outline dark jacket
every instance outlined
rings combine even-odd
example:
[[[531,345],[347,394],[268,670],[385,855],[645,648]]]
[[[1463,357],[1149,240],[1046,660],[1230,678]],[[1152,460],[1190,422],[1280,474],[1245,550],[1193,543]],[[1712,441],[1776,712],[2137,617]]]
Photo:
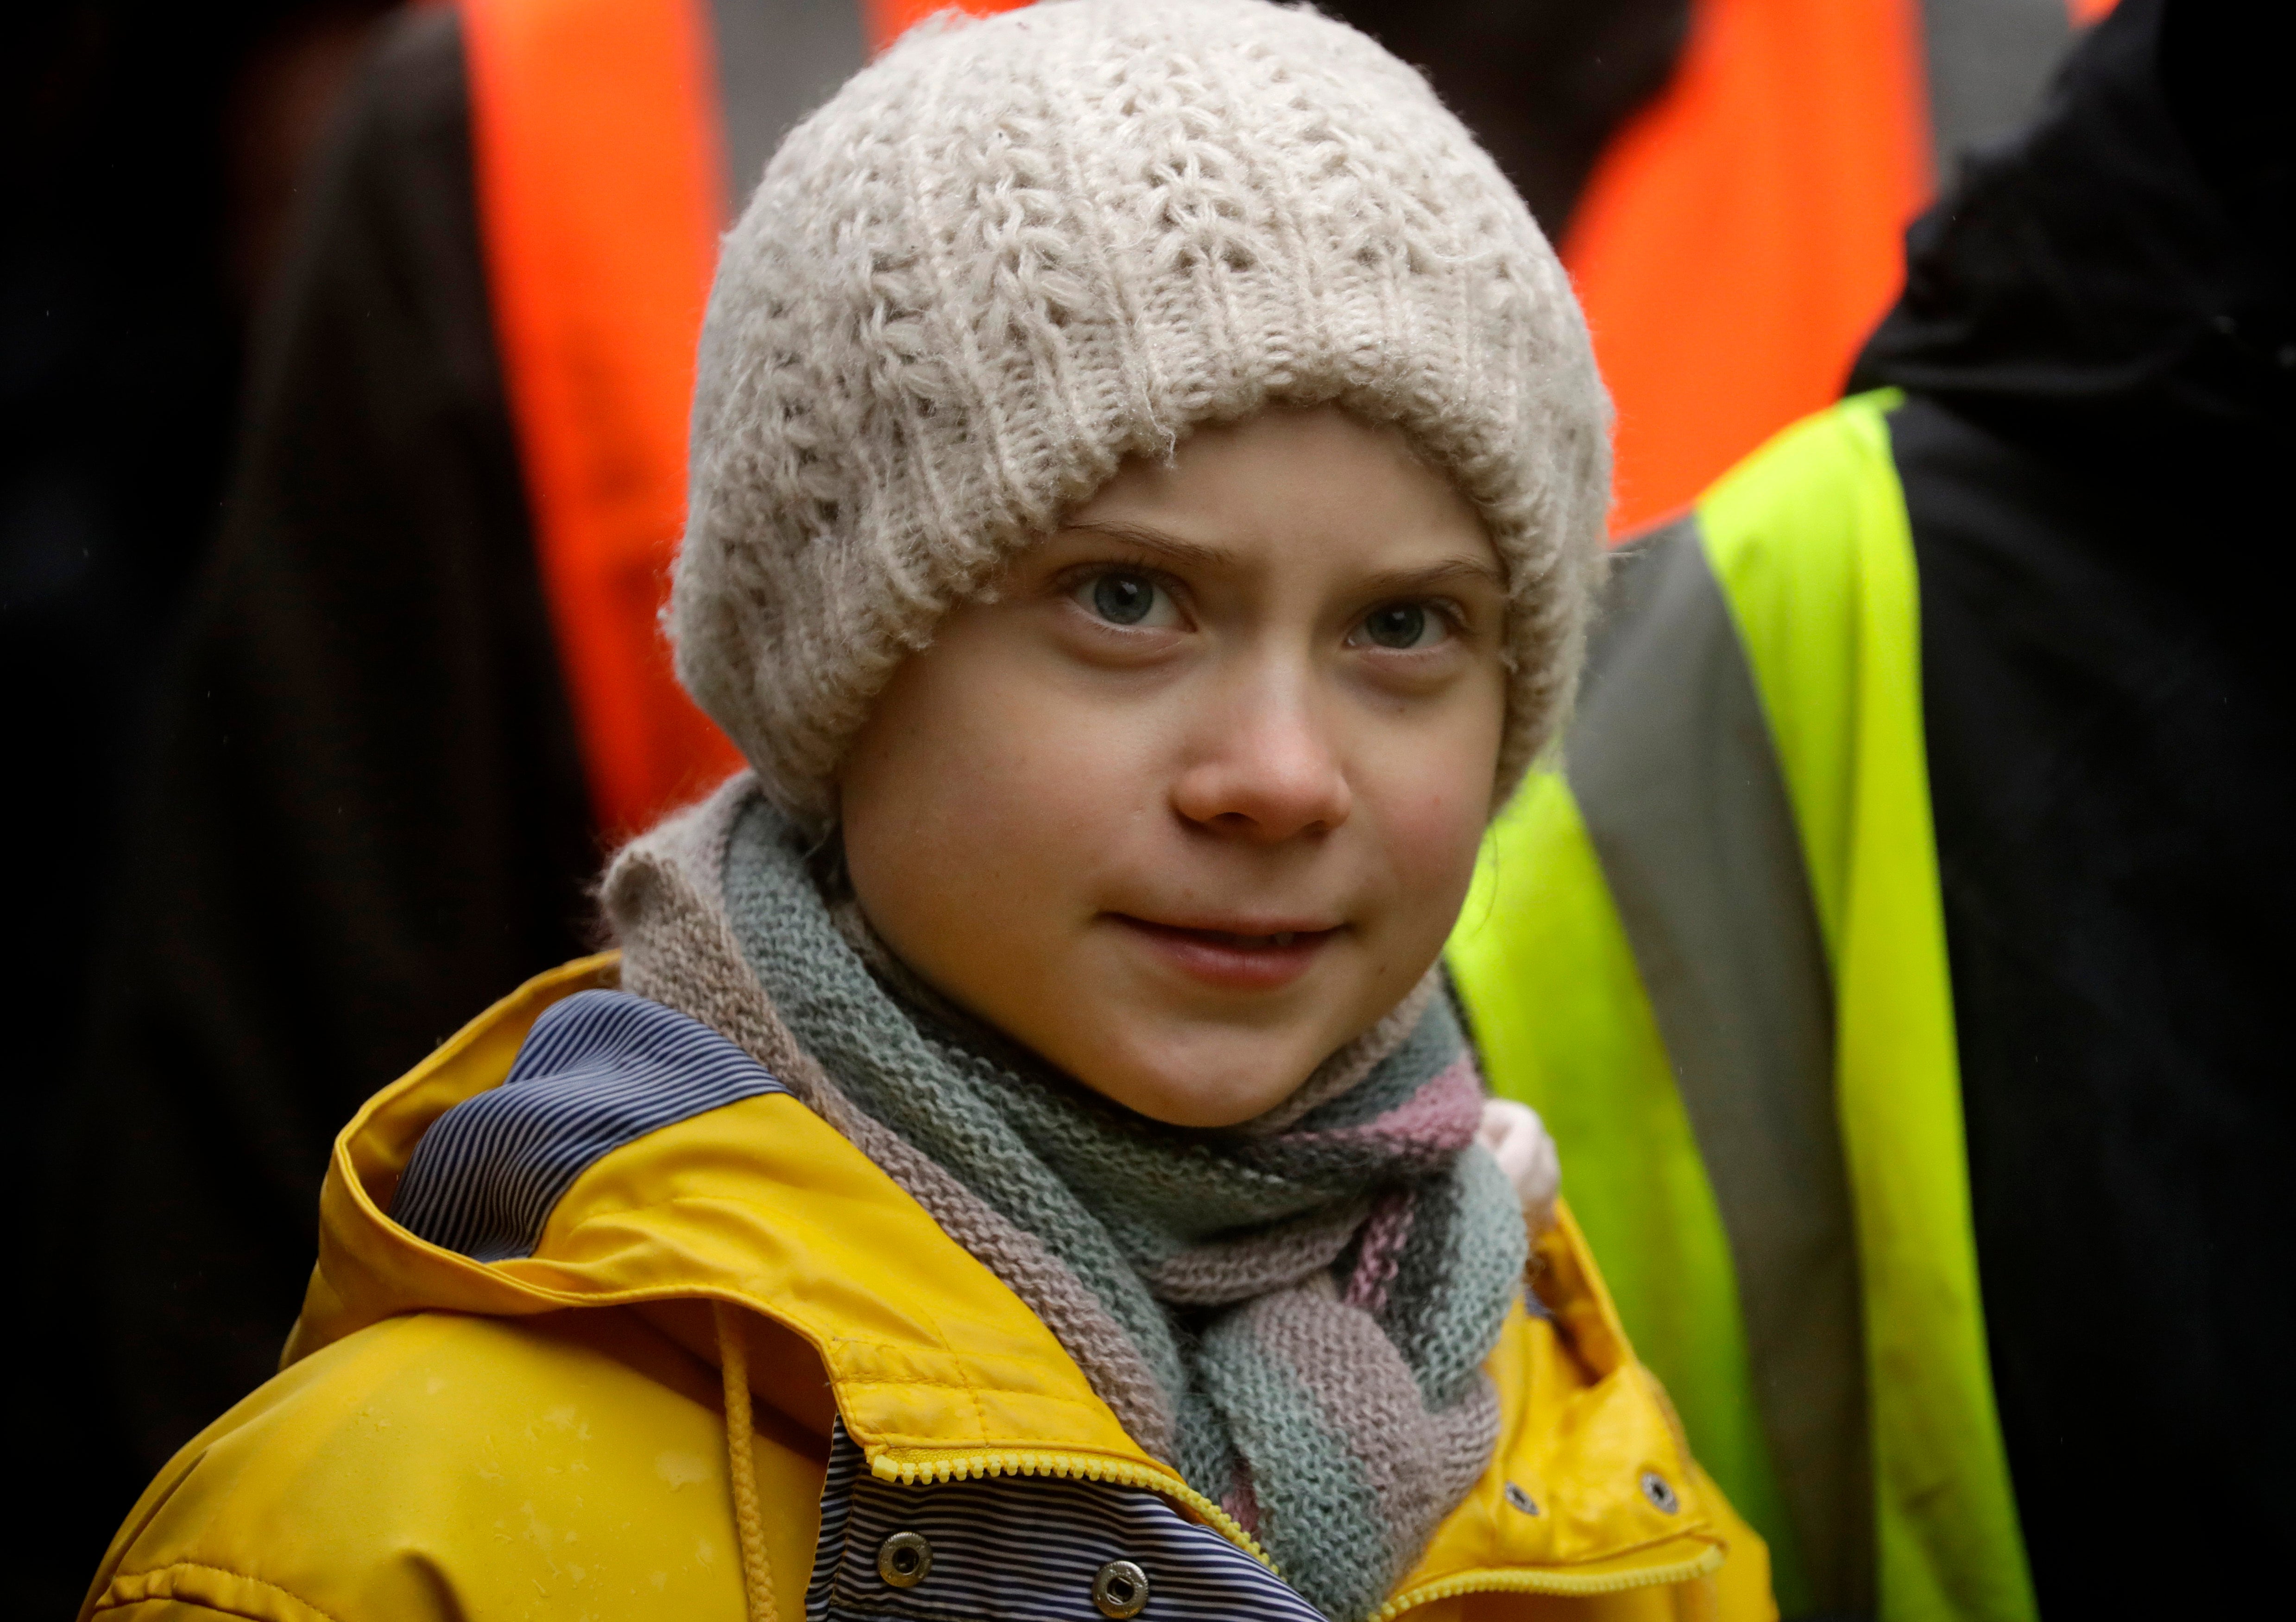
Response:
[[[1974,1219],[1996,1391],[2042,1615],[2216,1614],[2253,1580],[2230,1551],[2272,1546],[2285,1497],[2279,1462],[2296,1444],[2296,1397],[2279,1366],[2296,1331],[2296,1232],[2278,1198],[2296,1147],[2278,946],[2296,913],[2289,695],[2275,542],[2292,528],[2283,485],[2296,462],[2296,288],[2287,10],[2126,0],[2074,57],[2037,124],[1980,156],[1909,235],[1907,289],[1862,356],[1854,385],[1905,388],[1890,431],[1918,560],[1925,725],[1961,1062]]]

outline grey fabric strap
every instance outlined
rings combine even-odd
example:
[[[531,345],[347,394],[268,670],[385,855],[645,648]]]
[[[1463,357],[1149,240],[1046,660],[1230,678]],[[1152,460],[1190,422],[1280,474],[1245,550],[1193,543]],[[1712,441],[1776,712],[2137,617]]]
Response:
[[[786,133],[864,64],[860,0],[710,0],[732,213],[738,217],[774,151]]]
[[[1869,1611],[1873,1602],[1872,1503],[1857,1250],[1834,1102],[1833,987],[1795,823],[1758,689],[1693,518],[1684,519],[1621,552],[1594,641],[1578,713],[1567,743],[1566,769],[1649,995],[1730,1241],[1764,1429],[1817,1605],[1831,1612]]]
[[[2066,0],[1923,0],[1923,13],[1933,151],[1940,185],[1949,185],[1961,155],[2007,135],[2038,111],[2043,91],[2072,40]]]

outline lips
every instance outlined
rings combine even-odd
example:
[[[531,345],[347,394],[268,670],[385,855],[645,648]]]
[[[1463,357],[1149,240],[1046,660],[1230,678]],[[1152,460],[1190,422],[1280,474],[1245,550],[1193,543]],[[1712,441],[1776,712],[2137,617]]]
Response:
[[[1200,927],[1158,922],[1117,913],[1113,919],[1162,961],[1194,980],[1226,990],[1274,990],[1298,979],[1341,932],[1339,929],[1289,921],[1252,921],[1242,929]]]

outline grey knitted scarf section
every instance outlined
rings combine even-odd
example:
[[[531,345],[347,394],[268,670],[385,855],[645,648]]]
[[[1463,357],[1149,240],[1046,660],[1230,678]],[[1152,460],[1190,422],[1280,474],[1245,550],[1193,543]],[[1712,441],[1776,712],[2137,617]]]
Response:
[[[1292,1108],[1238,1129],[1210,1133],[1162,1126],[1102,1100],[913,994],[839,923],[794,830],[760,798],[735,810],[724,853],[722,902],[742,954],[799,1048],[818,1063],[846,1102],[1039,1247],[1013,1286],[1055,1331],[1139,1441],[1252,1529],[1289,1582],[1336,1622],[1371,1615],[1487,1465],[1496,1435],[1496,1397],[1480,1368],[1521,1285],[1528,1241],[1513,1189],[1473,1137],[1482,1092],[1454,1012],[1431,984],[1345,1061],[1322,1070]],[[993,1232],[983,1261],[1007,1275],[1011,1245]]]

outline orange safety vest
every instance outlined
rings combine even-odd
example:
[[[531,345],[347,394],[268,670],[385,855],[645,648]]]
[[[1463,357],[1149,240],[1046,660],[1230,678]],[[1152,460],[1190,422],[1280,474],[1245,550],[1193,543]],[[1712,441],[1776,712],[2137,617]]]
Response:
[[[1626,534],[1686,507],[1714,480],[1781,429],[1838,398],[1857,349],[1897,295],[1902,278],[1901,233],[1934,187],[1921,0],[1693,0],[1690,36],[1669,85],[1611,141],[1578,201],[1561,247],[1594,334],[1597,358],[1618,409],[1613,533]],[[2065,0],[2076,26],[2096,21],[2113,0]]]
[[[709,0],[460,0],[470,85],[478,214],[497,340],[529,496],[537,560],[599,827],[611,839],[633,833],[734,770],[740,756],[676,684],[658,619],[685,510],[686,438],[697,340],[729,201]],[[943,0],[861,0],[870,40],[879,50]],[[1019,0],[964,0],[970,12],[1006,10]]]

